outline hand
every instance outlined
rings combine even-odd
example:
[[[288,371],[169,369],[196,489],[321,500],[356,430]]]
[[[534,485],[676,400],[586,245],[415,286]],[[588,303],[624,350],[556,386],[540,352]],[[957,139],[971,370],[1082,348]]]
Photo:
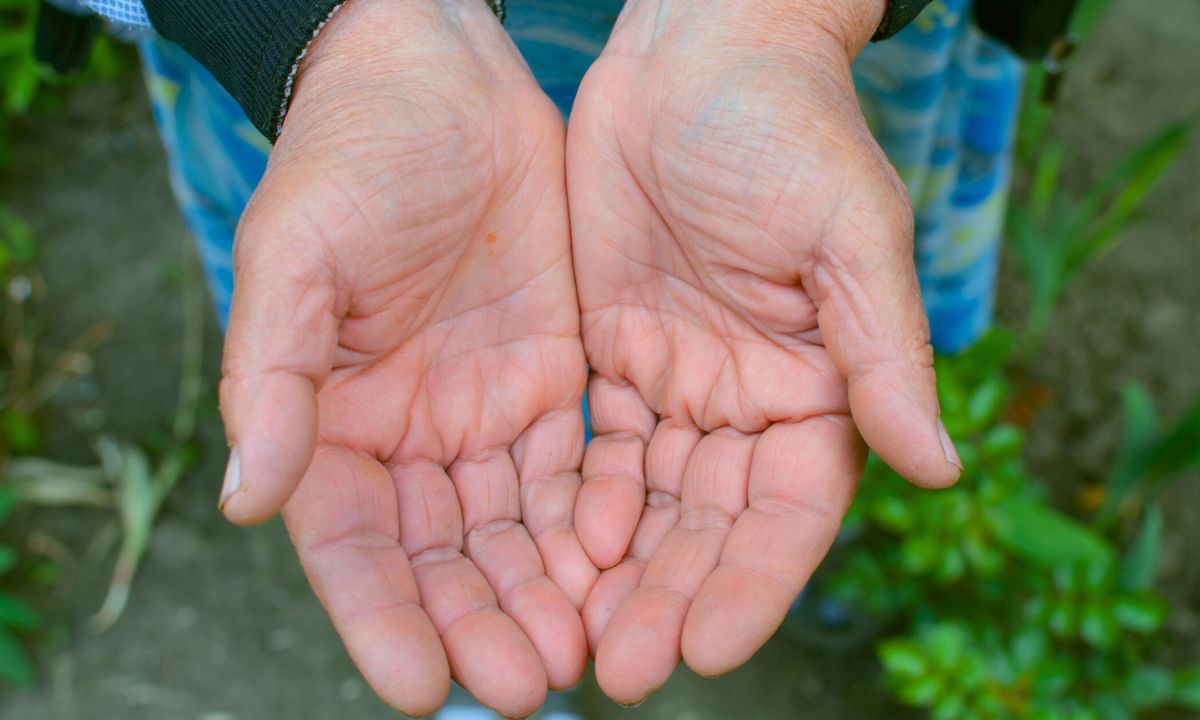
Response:
[[[667,680],[681,657],[700,674],[721,674],[743,663],[768,639],[835,537],[860,475],[866,443],[909,480],[928,487],[949,486],[959,475],[958,459],[940,424],[929,337],[912,260],[912,218],[904,188],[865,127],[850,78],[850,60],[880,20],[880,1],[806,2],[630,0],[608,45],[581,87],[568,132],[568,185],[584,344],[593,373],[588,391],[595,438],[586,451],[575,522],[584,547],[602,573],[583,611],[601,689],[621,703],[637,702]]]
[[[578,611],[597,574],[574,535],[572,519],[584,441],[580,402],[586,378],[569,250],[561,117],[538,88],[516,50],[481,0],[356,0],[346,4],[319,36],[299,75],[295,96],[265,177],[244,217],[236,246],[236,290],[225,350],[222,408],[233,453],[223,510],[234,523],[262,522],[281,508],[305,572],[366,679],[387,702],[410,715],[428,714],[444,703],[451,675],[484,703],[509,716],[525,716],[541,706],[547,689],[573,686],[586,666],[586,643]]]

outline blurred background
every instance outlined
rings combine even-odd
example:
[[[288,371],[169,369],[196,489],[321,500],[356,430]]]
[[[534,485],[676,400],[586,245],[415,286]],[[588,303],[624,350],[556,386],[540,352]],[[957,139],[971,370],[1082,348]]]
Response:
[[[702,680],[681,668],[666,688],[637,709],[618,708],[586,682],[580,694],[588,717],[705,718],[1200,718],[1200,565],[1191,554],[1200,539],[1200,147],[1192,129],[1200,110],[1200,3],[1195,0],[1089,2],[1076,28],[1081,39],[1052,105],[1042,104],[1044,72],[1031,65],[998,298],[998,330],[958,357],[938,359],[945,419],[967,466],[962,483],[944,494],[914,492],[874,461],[839,545],[777,636],[745,667],[719,680]],[[280,522],[244,531],[225,524],[215,507],[226,452],[215,401],[221,340],[189,240],[168,187],[165,162],[132,48],[101,39],[85,74],[62,80],[30,59],[33,0],[0,1],[0,421],[0,720],[147,718],[394,718],[361,680],[302,576]]]

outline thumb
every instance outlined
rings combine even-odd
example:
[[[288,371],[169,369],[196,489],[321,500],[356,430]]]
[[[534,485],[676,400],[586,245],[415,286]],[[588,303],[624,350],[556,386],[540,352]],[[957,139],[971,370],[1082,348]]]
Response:
[[[912,255],[912,221],[906,205],[884,213],[877,203],[865,208],[847,208],[854,218],[873,217],[870,226],[843,221],[841,231],[832,236],[815,267],[819,327],[824,342],[837,368],[847,378],[851,415],[864,440],[890,467],[916,485],[937,489],[954,484],[961,472],[961,463],[940,418],[928,323],[923,307]]]
[[[220,397],[221,411],[231,452],[220,497],[220,508],[231,522],[243,525],[265,522],[278,512],[288,500],[311,462],[316,442],[318,415],[317,392],[331,370],[337,341],[336,288],[334,273],[318,251],[290,237],[285,247],[255,230],[264,226],[243,222],[236,245],[235,287],[224,351]],[[268,227],[268,234],[285,235],[280,226]]]

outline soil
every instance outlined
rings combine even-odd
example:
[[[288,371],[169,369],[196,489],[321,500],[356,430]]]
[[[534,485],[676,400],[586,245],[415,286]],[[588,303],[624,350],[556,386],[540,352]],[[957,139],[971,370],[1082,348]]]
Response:
[[[92,510],[27,510],[5,531],[9,541],[53,548],[63,577],[41,600],[46,611],[64,620],[41,649],[41,682],[34,690],[0,690],[0,720],[188,718],[211,720],[338,717],[352,720],[396,717],[365,686],[303,578],[280,522],[244,531],[225,524],[214,507],[224,459],[223,439],[210,389],[200,433],[201,459],[169,499],[123,619],[105,635],[90,634],[85,623],[104,593],[106,565],[93,559],[112,535],[112,519]],[[140,442],[164,428],[174,406],[180,356],[181,306],[177,270],[190,260],[187,237],[170,195],[164,160],[137,77],[82,88],[61,109],[22,122],[12,168],[0,181],[0,198],[34,225],[47,290],[42,313],[44,349],[62,348],[97,322],[109,323],[112,336],[95,354],[95,373],[56,392],[44,429],[48,454],[63,461],[92,462],[89,444],[97,429]],[[1148,388],[1165,417],[1176,417],[1200,392],[1200,142],[1193,140],[1177,167],[1146,204],[1145,216],[1114,251],[1088,268],[1066,294],[1043,352],[1032,363],[1030,375],[1055,390],[1032,427],[1030,461],[1063,506],[1074,504],[1078,489],[1103,478],[1121,430],[1120,386],[1134,379]],[[1065,182],[1081,190],[1158,126],[1200,114],[1200,5],[1193,0],[1158,0],[1151,10],[1137,0],[1121,0],[1070,69],[1054,131],[1072,149]],[[803,646],[780,634],[746,667],[714,682],[680,670],[666,688],[636,710],[619,709],[586,683],[582,694],[588,717],[709,718],[906,718],[884,697],[869,650],[835,652]],[[1166,498],[1168,532],[1161,581],[1177,609],[1172,619],[1173,653],[1180,660],[1200,660],[1200,565],[1189,561],[1200,527],[1200,485],[1194,478],[1172,487]],[[1020,319],[1025,301],[1015,264],[1006,258],[998,306],[1001,321]],[[206,333],[206,378],[215,388],[221,335],[211,320]]]

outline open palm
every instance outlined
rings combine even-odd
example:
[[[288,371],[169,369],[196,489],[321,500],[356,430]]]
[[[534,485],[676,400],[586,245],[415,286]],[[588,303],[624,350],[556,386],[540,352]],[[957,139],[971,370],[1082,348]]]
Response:
[[[568,143],[568,184],[584,343],[593,372],[588,394],[595,439],[587,448],[576,515],[579,536],[592,560],[605,571],[588,600],[584,617],[601,687],[618,702],[637,702],[668,678],[681,656],[698,672],[717,675],[744,662],[767,640],[831,543],[854,493],[864,454],[860,435],[904,476],[932,487],[953,483],[959,468],[942,444],[928,339],[911,258],[911,219],[902,187],[868,134],[855,101],[844,50],[839,64],[777,49],[728,49],[721,38],[668,24],[640,37],[629,12],[585,80],[572,115]]]
[[[266,176],[239,228],[236,259],[237,284],[226,348],[221,404],[242,481],[222,505],[235,522],[259,522],[281,507],[307,576],[367,679],[386,701],[413,715],[431,712],[444,700],[451,674],[485,703],[512,717],[528,714],[542,704],[547,688],[570,687],[582,675],[587,650],[578,610],[597,575],[571,528],[584,435],[579,404],[586,378],[569,250],[561,120],[483,4],[414,3],[394,11],[389,3],[349,3],[321,37],[306,67]],[[355,31],[363,26],[394,28],[390,33]]]

